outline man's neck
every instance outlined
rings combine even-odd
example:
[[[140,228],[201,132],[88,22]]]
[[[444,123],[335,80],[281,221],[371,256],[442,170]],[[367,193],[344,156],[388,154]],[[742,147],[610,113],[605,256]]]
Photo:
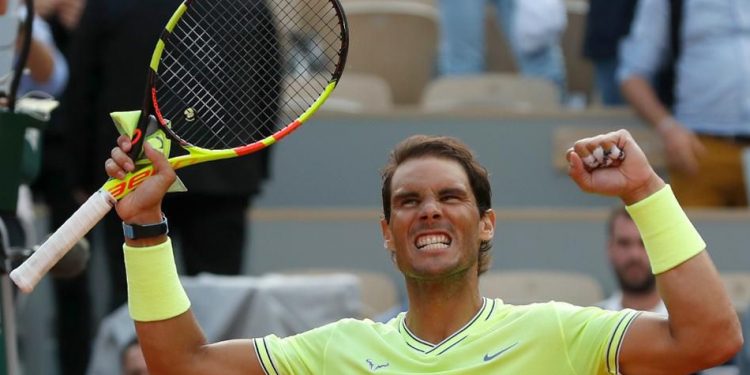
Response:
[[[628,308],[644,311],[652,311],[657,308],[661,301],[658,291],[655,289],[648,293],[630,293],[623,291],[622,298],[622,308]]]
[[[475,316],[482,306],[483,300],[479,294],[477,282],[475,277],[474,282],[431,282],[407,281],[407,290],[409,297],[409,308],[405,318],[406,324],[410,331],[421,339],[434,344],[439,343],[460,329]]]

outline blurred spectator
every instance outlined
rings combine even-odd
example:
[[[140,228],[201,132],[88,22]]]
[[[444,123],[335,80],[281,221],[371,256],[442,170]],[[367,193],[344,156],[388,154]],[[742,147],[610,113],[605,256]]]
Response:
[[[630,34],[622,41],[618,77],[624,95],[641,117],[657,130],[664,144],[669,167],[670,181],[677,197],[684,206],[747,206],[746,188],[743,178],[742,152],[750,145],[750,89],[750,19],[750,2],[743,0],[714,1],[710,0],[677,1],[663,0],[640,0]],[[658,99],[650,80],[657,71],[671,57],[675,63],[674,105],[671,114],[667,104]]]
[[[71,46],[71,81],[75,82],[66,93],[62,105],[66,134],[76,135],[70,139],[71,151],[78,162],[74,177],[78,194],[86,197],[100,187],[105,180],[101,172],[101,164],[108,158],[117,133],[108,113],[115,111],[136,110],[142,106],[149,62],[157,41],[170,17],[181,2],[180,0],[101,0],[87,3]],[[189,192],[172,194],[165,200],[165,211],[170,212],[170,234],[173,234],[184,261],[186,273],[192,275],[202,272],[221,274],[238,274],[241,270],[247,232],[246,213],[254,196],[259,193],[262,181],[269,175],[267,150],[246,157],[198,165],[178,171]],[[122,235],[121,221],[113,214],[109,214],[101,224],[104,243],[98,245],[106,254],[111,285],[109,308],[114,309],[126,302],[126,286],[121,239]],[[267,119],[275,119],[278,108],[269,105]],[[266,71],[279,71],[270,67],[259,67]],[[269,17],[259,17],[259,22],[266,21]],[[269,63],[279,59],[263,59]],[[268,89],[263,95],[274,92]]]
[[[603,105],[608,106],[624,105],[625,101],[620,91],[619,85],[615,77],[618,64],[618,47],[621,39],[628,34],[634,16],[637,0],[590,0],[585,30],[583,53],[593,64],[595,75],[595,87]]]
[[[80,375],[84,374],[88,358],[92,333],[90,303],[87,287],[86,272],[69,280],[53,279],[56,304],[55,334],[60,371],[60,375]],[[39,186],[50,186],[41,190],[50,210],[50,229],[54,230],[72,213],[76,205],[70,195],[70,185],[64,183],[70,170],[64,163],[67,159],[54,112],[43,137],[37,129],[27,129],[26,140],[37,155],[41,152],[41,170],[38,174],[39,179],[33,183],[36,194],[40,192]],[[46,97],[59,97],[62,93],[68,78],[68,65],[66,59],[54,40],[52,30],[47,22],[39,16],[34,16],[33,37],[27,66],[29,74],[22,76],[19,87],[18,94]],[[22,185],[19,192],[18,214],[26,224],[28,236],[27,246],[35,245],[40,239],[33,237],[33,208],[30,190],[27,185]],[[61,201],[67,203],[66,209],[61,209]],[[35,1],[35,5],[43,2]]]
[[[57,47],[55,43],[49,26],[42,18],[34,16],[31,45],[26,65],[29,74],[24,74],[21,79],[18,90],[19,97],[35,91],[43,93],[47,95],[56,96],[62,93],[68,78],[68,67],[66,59]],[[24,37],[22,31],[17,38],[17,50],[20,50],[20,45]],[[25,18],[25,8],[21,8],[21,18]]]
[[[54,326],[57,345],[57,357],[61,375],[83,375],[87,366],[93,334],[92,323],[91,296],[89,292],[87,271],[68,279],[53,278],[53,287],[56,311]],[[36,197],[43,199],[49,209],[49,223],[50,231],[56,229],[74,212],[78,205],[72,197],[70,177],[71,165],[69,155],[62,132],[59,114],[55,111],[41,140],[42,157],[39,177],[32,186]],[[57,45],[56,60],[65,61],[68,38],[78,21],[84,0],[34,0],[35,10],[40,17],[36,17],[35,25],[45,25],[45,38],[50,44]],[[48,92],[59,99],[62,94],[62,85]],[[67,79],[68,72],[66,64],[65,76]]]
[[[77,27],[83,9],[85,5],[85,0],[34,0],[35,8],[38,14],[50,22],[50,20],[56,20],[65,30],[72,31]]]
[[[35,15],[33,19],[32,34],[29,51],[25,66],[29,73],[24,72],[19,82],[17,96],[53,97],[59,95],[64,88],[68,78],[68,67],[66,59],[55,45],[49,26],[45,21]],[[24,224],[27,237],[27,247],[37,243],[33,226],[33,207],[30,190],[28,184],[36,177],[37,171],[26,171],[23,184],[19,189],[18,216]],[[38,156],[40,152],[41,133],[38,129],[26,128],[25,141],[31,151],[29,155]],[[16,50],[20,51],[25,37],[22,27],[17,38]],[[22,20],[26,18],[26,9],[22,7],[20,11]]]
[[[91,320],[91,304],[88,289],[86,271],[70,279],[53,279],[53,285],[56,310],[55,335],[57,342],[57,355],[61,375],[83,375],[88,361],[92,335]],[[42,138],[35,129],[27,130],[27,137],[36,148],[41,148],[41,169],[38,180],[33,185],[35,193],[40,193],[49,207],[50,217],[50,229],[53,230],[60,226],[74,211],[77,205],[73,200],[70,191],[70,184],[66,182],[71,170],[67,163],[69,159],[64,145],[57,114],[54,113]],[[35,93],[42,92],[58,98],[62,93],[68,77],[68,65],[62,51],[56,45],[51,28],[43,18],[36,16],[34,22],[34,32],[35,44],[44,45],[51,53],[54,68],[48,79],[44,81],[35,71],[49,71],[45,62],[49,57],[39,57],[33,43],[28,66],[32,73],[21,81],[19,93]],[[31,195],[25,185],[20,196],[29,198],[18,203],[21,212],[32,212]],[[35,1],[35,5],[44,3],[44,1]],[[28,216],[30,221],[30,214],[20,214],[20,216]],[[32,244],[40,239],[31,239]]]
[[[565,89],[565,73],[564,62],[559,40],[565,25],[565,9],[562,0],[536,0],[532,1],[510,0],[438,0],[440,14],[441,32],[438,67],[440,75],[459,75],[478,74],[485,71],[485,12],[488,2],[495,6],[498,20],[508,41],[515,61],[522,75],[546,79],[556,84],[564,95]],[[560,11],[563,18],[560,26]]]
[[[137,340],[133,340],[123,351],[121,360],[122,362],[122,375],[148,375],[148,369],[140,346]]]
[[[652,273],[648,257],[638,229],[629,214],[624,207],[620,206],[611,211],[607,224],[607,253],[609,262],[618,282],[619,290],[615,291],[611,296],[597,305],[605,309],[618,311],[627,308],[644,311],[651,311],[666,315],[667,310],[656,288],[656,279]]]

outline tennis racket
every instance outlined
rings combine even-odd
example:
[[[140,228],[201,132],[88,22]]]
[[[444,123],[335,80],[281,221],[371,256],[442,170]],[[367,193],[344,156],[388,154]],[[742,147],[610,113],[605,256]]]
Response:
[[[184,151],[168,160],[175,169],[202,162],[243,156],[270,146],[296,130],[318,110],[334,89],[344,69],[348,46],[348,28],[344,12],[338,0],[185,0],[171,17],[158,41],[150,62],[143,107],[132,135],[133,150],[130,155],[140,168],[120,180],[110,179],[95,193],[27,260],[11,273],[11,278],[22,291],[29,293],[53,265],[81,238],[110,211],[113,205],[153,173],[153,166],[144,163],[141,153],[144,140],[152,133],[161,131]]]

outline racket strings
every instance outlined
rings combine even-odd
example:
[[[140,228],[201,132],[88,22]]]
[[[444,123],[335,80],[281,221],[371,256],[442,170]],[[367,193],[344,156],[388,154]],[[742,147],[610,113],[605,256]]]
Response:
[[[256,122],[265,126],[244,127],[240,126],[235,127],[236,133],[226,132],[231,139],[221,145],[227,148],[237,144],[242,145],[246,144],[248,139],[256,140],[264,137],[271,133],[275,128],[272,120],[276,106],[272,108],[273,98],[269,92],[260,91],[254,94],[262,97],[248,97],[249,92],[243,90],[229,92],[229,103],[242,103],[248,100],[255,100],[256,104],[266,107],[253,111],[239,111],[240,107],[234,109],[239,116],[234,121],[241,123],[249,123]],[[253,47],[260,46],[254,50],[260,50],[260,57],[250,54],[248,49],[229,48],[226,52],[225,59],[230,62],[257,61],[264,56],[270,60],[270,64],[264,65],[238,64],[235,77],[241,80],[249,81],[254,79],[254,74],[258,73],[248,70],[249,67],[255,67],[262,77],[272,78],[279,73],[275,70],[271,70],[267,67],[279,66],[281,62],[274,38],[265,38],[261,43],[253,43]],[[233,26],[224,31],[230,45],[242,45],[245,34],[243,29],[238,31]],[[248,22],[254,25],[266,25],[270,28],[271,22],[266,12],[252,12],[248,14],[252,19]],[[247,20],[239,19],[239,12],[230,12],[226,15],[229,19],[221,26],[230,26],[235,25],[239,22],[247,22]],[[262,32],[253,34],[258,36],[273,35],[272,30],[263,30]],[[249,118],[252,113],[256,114],[256,118]],[[217,135],[214,131],[207,135]],[[198,140],[203,143],[203,137]],[[219,81],[222,77],[216,77]]]
[[[336,71],[336,64],[340,61],[342,29],[336,12],[329,1],[318,0],[300,1],[276,1],[272,3],[278,7],[274,11],[280,24],[290,26],[283,33],[287,36],[285,49],[289,55],[286,84],[287,95],[284,100],[284,106],[293,112],[303,111],[309,103],[320,95],[320,88],[328,84],[331,74]]]
[[[256,122],[260,124],[272,124],[272,115],[269,111],[272,105],[272,97],[267,97],[272,94],[268,92],[258,92],[254,94],[263,96],[259,98],[255,96],[248,97],[249,92],[240,86],[240,90],[230,90],[225,99],[229,104],[246,102],[253,99],[257,104],[265,106],[259,111],[248,111],[241,108],[230,108],[235,114],[234,121],[241,124]],[[258,139],[267,135],[272,131],[274,127],[246,127],[238,126],[233,128],[234,132],[227,129],[217,133],[212,125],[209,132],[204,134],[195,141],[199,144],[207,143],[204,140],[214,138],[223,140],[222,148],[228,148],[235,144],[245,145],[248,139]],[[230,62],[243,61],[250,59],[258,60],[253,56],[248,56],[247,50],[240,50],[232,48],[227,51],[223,59]],[[233,78],[241,80],[248,81],[253,79],[253,72],[248,70],[249,64],[242,64],[237,67]],[[272,59],[270,66],[280,64],[280,59],[274,57],[279,53],[268,48],[260,53]],[[224,77],[216,73],[209,82],[213,84],[213,90],[225,90],[225,87],[217,87],[216,82],[220,82]],[[262,77],[272,77],[274,73],[262,65],[256,65]],[[228,31],[232,37],[227,41],[231,44],[239,44],[243,42],[236,36],[241,34]],[[210,107],[217,108],[221,105],[215,97],[211,97]],[[192,138],[200,134],[200,128],[196,127],[192,132],[185,133]],[[213,118],[219,117],[218,113],[213,113]],[[250,118],[252,113],[256,114],[256,118]],[[216,72],[223,73],[225,69],[220,69]],[[269,42],[260,45],[273,45]],[[261,22],[261,20],[254,20],[251,22]],[[219,134],[226,134],[222,138]],[[218,55],[214,51],[213,56]],[[248,132],[249,128],[253,132]],[[228,20],[232,22],[236,20]]]
[[[158,108],[163,118],[170,121],[172,130],[177,137],[190,144],[209,149],[225,149],[239,147],[259,141],[275,133],[279,126],[291,123],[320,97],[331,80],[336,79],[343,48],[343,26],[334,6],[327,0],[193,0],[172,31],[164,35],[165,45],[154,80]]]
[[[278,105],[270,102],[269,90],[278,92],[279,88],[273,88],[274,74],[279,75],[278,68],[266,68],[259,72],[253,61],[260,61],[269,66],[280,65],[281,59],[274,57],[273,48],[259,49],[253,47],[259,44],[252,36],[272,32],[271,27],[258,31],[253,28],[263,20],[256,16],[252,19],[238,17],[244,14],[256,14],[261,12],[254,9],[230,9],[225,5],[220,7],[209,2],[193,2],[194,8],[189,9],[170,37],[170,44],[161,61],[165,69],[158,76],[164,81],[159,89],[166,89],[159,96],[160,107],[173,109],[169,115],[164,112],[164,117],[172,121],[173,130],[185,141],[205,148],[218,149],[237,147],[271,134],[275,127],[275,112]],[[192,117],[178,113],[180,109],[192,112]],[[265,24],[271,25],[270,17],[266,17]]]

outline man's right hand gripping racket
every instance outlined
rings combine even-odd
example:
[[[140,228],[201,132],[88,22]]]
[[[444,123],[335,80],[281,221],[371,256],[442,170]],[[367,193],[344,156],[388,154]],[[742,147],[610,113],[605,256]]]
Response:
[[[137,169],[121,180],[110,179],[27,260],[9,275],[22,292],[30,292],[53,265],[81,238],[110,211],[116,202],[135,188],[153,172],[153,167],[145,163],[141,156],[143,141],[152,133],[161,131],[184,150],[183,154],[168,159],[175,169],[202,162],[242,156],[262,149],[280,140],[298,128],[318,110],[334,89],[344,69],[348,44],[348,30],[345,15],[338,0],[185,0],[171,17],[157,44],[151,59],[142,111],[119,118],[133,118],[131,125],[119,125],[131,130],[133,147],[130,157],[139,161]]]

